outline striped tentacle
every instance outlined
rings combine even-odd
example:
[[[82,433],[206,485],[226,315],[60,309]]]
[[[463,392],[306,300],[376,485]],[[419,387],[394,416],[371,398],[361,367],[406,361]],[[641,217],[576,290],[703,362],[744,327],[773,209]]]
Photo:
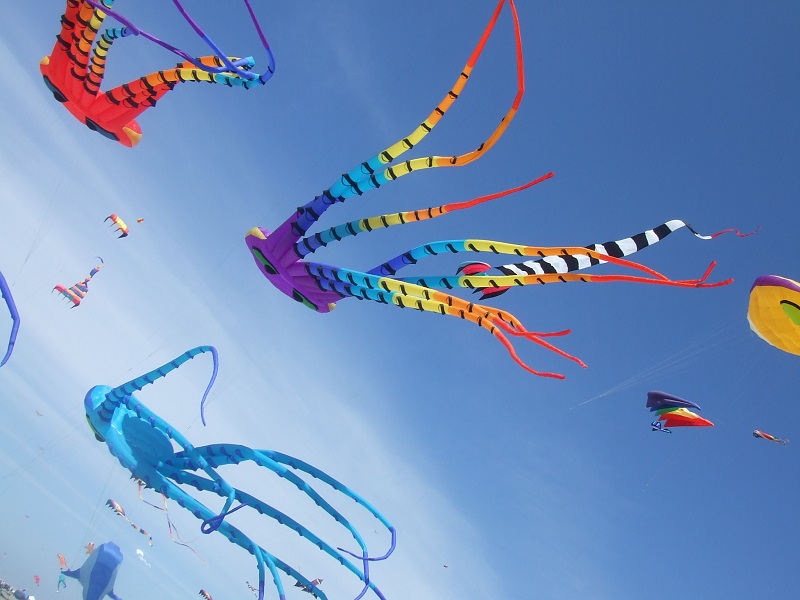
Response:
[[[155,106],[156,102],[179,83],[192,82],[219,83],[230,87],[243,85],[243,81],[236,76],[224,73],[214,74],[196,68],[190,63],[181,63],[172,69],[157,71],[110,90],[103,95],[109,101],[103,109],[99,104],[94,112],[97,117],[116,110],[120,106],[132,109],[121,113],[113,121],[120,126],[124,125],[136,117],[149,107]],[[209,56],[198,59],[210,64],[221,64],[216,56]]]
[[[536,371],[521,360],[503,332],[532,341],[584,366],[582,361],[558,349],[541,338],[556,335],[566,335],[568,331],[543,334],[526,330],[519,320],[511,314],[488,306],[469,302],[430,288],[389,278],[312,263],[306,263],[308,273],[316,279],[321,288],[335,291],[343,295],[388,304],[393,304],[402,308],[412,308],[422,311],[454,316],[472,322],[488,331],[498,339],[508,351],[514,361],[524,369],[536,375],[564,379],[563,375],[553,373]]]
[[[729,229],[710,235],[703,235],[698,232],[689,224],[681,220],[671,220],[654,228],[624,239],[588,246],[586,248],[605,255],[618,258],[630,255],[662,240],[675,231],[682,228],[688,229],[695,237],[705,240],[710,240],[729,232],[734,232],[740,237],[746,237],[752,233],[743,234],[734,229]],[[521,275],[528,274],[563,273],[583,269],[607,261],[593,256],[577,254],[570,257],[556,257],[527,261],[521,263],[502,265],[495,268],[507,275],[517,274]]]
[[[740,237],[746,237],[756,232],[742,233],[735,229],[727,229],[711,235],[702,235],[690,225],[682,220],[671,220],[654,228],[623,239],[589,246],[585,248],[613,257],[619,257],[628,256],[640,250],[659,242],[673,232],[685,227],[696,237],[703,240],[710,240],[727,233],[733,232]],[[608,261],[582,254],[576,254],[569,256],[554,256],[512,264],[508,264],[494,267],[505,275],[526,275],[560,273],[567,273],[587,268]],[[510,289],[506,287],[480,289],[482,299],[496,296]]]
[[[185,352],[173,360],[160,367],[115,388],[107,394],[122,402],[128,396],[163,377],[197,355],[205,353],[211,353],[213,361],[213,373],[201,400],[201,415],[202,415],[205,402],[218,373],[218,354],[216,348],[212,346],[199,346]]]
[[[99,92],[105,72],[107,57],[110,48],[115,40],[128,36],[131,32],[125,27],[121,28],[106,29],[102,34],[94,47],[91,60],[86,78],[84,82],[84,88],[90,94],[95,95]]]
[[[89,54],[95,37],[102,23],[102,18],[95,14],[95,9],[81,0],[74,13],[70,10],[71,6],[69,2],[66,15],[70,12],[72,26],[69,30],[68,38],[64,40],[59,37],[59,42],[64,48],[66,59],[66,64],[62,64],[57,58],[52,64],[52,68],[68,74],[65,78],[65,89],[62,90],[67,97],[80,97],[88,70]],[[62,25],[66,26],[63,17],[62,18]],[[63,28],[61,33],[66,33]]]
[[[514,117],[524,94],[524,68],[519,20],[513,0],[499,0],[491,19],[458,79],[455,84],[440,103],[412,133],[383,150],[357,167],[341,176],[340,180],[303,208],[298,216],[298,230],[302,236],[331,204],[368,191],[412,172],[430,168],[463,166],[479,158],[497,142]],[[474,150],[458,156],[430,156],[417,158],[392,166],[386,166],[422,141],[438,123],[459,96],[465,85],[493,30],[502,8],[507,1],[512,13],[516,47],[517,79],[517,91],[511,107],[488,138]]]
[[[377,275],[393,275],[405,266],[417,263],[420,259],[445,253],[480,252],[491,252],[495,254],[511,254],[520,256],[557,257],[585,256],[591,259],[600,260],[647,273],[657,279],[666,282],[672,281],[667,277],[650,268],[640,264],[583,247],[541,247],[520,245],[488,240],[465,239],[434,242],[416,247],[372,269],[369,273]],[[462,278],[457,276],[442,278],[451,282],[457,281]]]
[[[192,18],[178,0],[172,0],[179,12],[200,37],[210,46],[220,60],[221,64],[212,64],[193,57],[184,51],[138,28],[129,20],[119,13],[111,10],[112,0],[82,0],[88,5],[95,8],[104,16],[109,15],[127,28],[132,35],[140,36],[179,56],[198,69],[213,74],[227,73],[236,78],[241,78],[248,81],[249,85],[242,85],[247,89],[266,83],[274,73],[275,67],[274,56],[267,42],[262,29],[256,17],[249,0],[244,1],[259,37],[268,55],[269,61],[268,70],[263,74],[251,73],[250,69],[253,65],[252,56],[242,60],[229,57],[214,43]]]
[[[295,243],[295,253],[302,258],[314,252],[318,249],[334,241],[339,241],[344,238],[383,228],[431,219],[456,211],[468,209],[483,203],[503,197],[526,189],[554,176],[552,172],[520,186],[462,202],[456,202],[420,210],[398,212],[354,221],[333,227],[325,231],[302,239]]]
[[[707,282],[706,280],[717,263],[713,262],[701,277],[695,279],[677,280],[669,279],[662,275],[650,277],[627,275],[606,275],[567,273],[555,273],[538,275],[478,276],[451,276],[408,278],[398,279],[401,283],[412,283],[427,287],[436,288],[453,289],[459,287],[479,290],[552,283],[576,281],[585,282],[623,282],[640,283],[692,288],[720,287],[731,283],[734,279],[729,279],[717,282]]]
[[[249,0],[243,0],[262,44],[267,53],[269,62],[265,73],[260,75],[248,72],[252,66],[252,58],[250,58],[251,64],[243,68],[241,63],[233,58],[227,57],[220,47],[204,32],[184,8],[179,0],[172,0],[183,17],[195,31],[215,53],[220,58],[222,65],[212,65],[202,61],[197,66],[202,69],[203,65],[216,67],[210,72],[221,73],[226,68],[232,75],[243,80],[245,89],[265,84],[275,72],[275,61],[274,56],[253,10]]]
[[[92,91],[90,86],[85,85],[90,72],[90,60],[89,56],[98,33],[105,17],[104,13],[85,3],[78,17],[80,23],[84,23],[83,19],[88,15],[88,20],[80,30],[79,36],[77,27],[74,33],[71,51],[71,57],[74,63],[72,74],[88,92],[95,94],[96,90]],[[107,0],[108,5],[112,4],[114,0]]]
[[[65,11],[62,15],[61,20],[61,28],[56,37],[56,45],[49,59],[54,66],[58,65],[62,70],[64,67],[63,63],[68,57],[73,41],[73,35],[78,24],[79,14],[82,8],[82,2],[79,0],[67,0]]]
[[[343,175],[338,183],[331,187],[331,194],[336,197],[355,193],[360,194],[369,189],[418,169],[445,166],[460,166],[476,159],[497,141],[513,118],[524,94],[524,70],[519,23],[513,0],[508,0],[513,19],[516,45],[517,75],[518,90],[511,107],[498,126],[484,143],[475,150],[462,156],[443,157],[433,156],[414,159],[396,167],[390,167],[378,174],[381,180],[373,181],[377,171],[390,163],[422,141],[432,130],[458,98],[465,86],[478,59],[482,53],[496,23],[505,0],[500,0],[476,47],[455,84],[440,103],[412,133],[383,150],[351,171]]]

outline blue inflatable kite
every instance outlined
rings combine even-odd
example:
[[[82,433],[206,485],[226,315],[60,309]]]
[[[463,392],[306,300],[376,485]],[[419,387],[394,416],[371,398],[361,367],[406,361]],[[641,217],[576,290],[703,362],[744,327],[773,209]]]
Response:
[[[63,575],[77,579],[83,587],[83,600],[101,600],[107,596],[112,600],[123,600],[114,593],[113,589],[118,570],[123,558],[120,548],[114,542],[108,542],[98,546],[79,569],[63,571]]]
[[[179,367],[199,354],[209,352],[214,360],[214,373],[203,397],[204,402],[216,377],[218,360],[216,349],[210,346],[201,346],[188,351],[161,367],[116,388],[96,386],[89,391],[84,401],[87,419],[98,440],[106,443],[110,451],[133,476],[186,509],[203,521],[200,531],[207,533],[218,531],[230,541],[256,556],[259,573],[258,600],[264,599],[265,573],[269,569],[280,600],[286,600],[284,589],[278,570],[282,571],[322,600],[328,598],[317,585],[291,566],[262,548],[243,532],[224,520],[227,515],[247,506],[290,528],[355,574],[364,584],[356,600],[371,590],[382,600],[384,596],[370,579],[369,562],[386,559],[395,550],[396,530],[371,504],[337,480],[311,465],[293,457],[269,450],[258,450],[236,444],[216,444],[196,448],[178,431],[142,404],[133,394]],[[250,461],[273,472],[296,487],[349,532],[361,550],[355,553],[333,546],[289,516],[259,499],[230,485],[216,470],[219,465],[238,464]],[[298,473],[303,473],[326,484],[344,496],[353,499],[375,517],[391,534],[391,546],[383,556],[371,557],[360,532]],[[215,493],[225,500],[219,510],[209,508],[187,492],[180,484],[186,484],[200,491]],[[346,555],[354,557],[362,564],[359,569]],[[175,452],[174,443],[183,450]]]

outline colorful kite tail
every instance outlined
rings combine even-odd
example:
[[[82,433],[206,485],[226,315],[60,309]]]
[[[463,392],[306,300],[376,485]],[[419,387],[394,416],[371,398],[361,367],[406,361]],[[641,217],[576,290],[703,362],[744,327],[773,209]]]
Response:
[[[420,125],[409,135],[386,148],[357,167],[342,175],[338,181],[316,198],[298,210],[293,227],[297,235],[304,235],[330,206],[355,195],[359,195],[412,172],[439,167],[460,167],[480,158],[498,141],[514,117],[524,94],[524,70],[520,26],[514,0],[499,0],[490,21],[455,84],[440,103]],[[393,166],[386,166],[422,141],[433,129],[457,99],[464,87],[494,28],[502,8],[508,2],[513,20],[516,50],[517,92],[510,108],[490,136],[474,150],[458,156],[430,156],[411,159]]]
[[[536,179],[519,186],[473,199],[468,201],[455,202],[425,209],[392,213],[353,221],[332,227],[325,231],[301,239],[293,245],[295,252],[301,259],[330,243],[364,232],[368,232],[393,226],[423,221],[439,217],[452,212],[472,208],[480,204],[513,194],[531,187],[554,176],[553,171]]]

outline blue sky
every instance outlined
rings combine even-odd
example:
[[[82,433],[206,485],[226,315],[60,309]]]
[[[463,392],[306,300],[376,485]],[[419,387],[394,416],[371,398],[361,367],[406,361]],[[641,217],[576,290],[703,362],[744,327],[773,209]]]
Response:
[[[746,325],[749,285],[762,273],[800,278],[796,240],[800,121],[797,117],[800,10],[795,3],[555,3],[518,2],[525,51],[527,92],[518,115],[496,147],[472,166],[417,173],[328,212],[321,224],[468,199],[523,183],[552,169],[557,176],[523,193],[431,222],[363,236],[319,254],[319,261],[362,269],[429,240],[470,237],[540,245],[583,245],[625,237],[671,219],[684,219],[703,232],[762,226],[757,236],[701,241],[682,231],[634,258],[675,278],[697,277],[716,259],[715,280],[735,278],[730,286],[702,291],[630,284],[556,285],[514,290],[493,301],[537,330],[573,329],[558,345],[586,361],[587,370],[532,345],[515,345],[533,367],[565,373],[566,381],[539,379],[519,369],[487,332],[462,322],[347,299],[330,315],[317,315],[272,289],[253,264],[243,237],[252,226],[274,227],[346,171],[412,130],[451,87],[490,16],[495,3],[428,2],[253,3],[276,55],[277,73],[265,88],[248,91],[201,85],[177,88],[139,119],[145,137],[131,151],[84,128],[54,101],[40,79],[37,62],[52,49],[63,1],[7,4],[0,21],[3,109],[0,113],[0,267],[11,285],[23,319],[15,353],[0,373],[0,577],[22,587],[41,577],[37,599],[54,597],[59,552],[79,566],[85,542],[115,540],[126,555],[115,589],[123,597],[190,598],[202,587],[216,598],[249,598],[245,580],[257,579],[255,560],[219,536],[202,536],[194,519],[174,505],[170,515],[208,564],[170,541],[163,515],[140,502],[126,473],[85,426],[82,399],[93,384],[120,384],[202,343],[220,348],[221,370],[201,427],[197,407],[211,367],[203,356],[141,395],[142,401],[198,444],[232,442],[294,454],[344,481],[375,504],[398,528],[398,549],[392,559],[374,566],[373,577],[388,598],[686,598],[797,594],[796,450],[752,438],[754,427],[800,443],[797,358],[766,345]],[[418,149],[420,155],[465,152],[484,139],[514,94],[512,29],[507,8],[460,101]],[[352,598],[360,587],[331,560],[257,517],[238,513],[235,524],[324,586],[331,598]],[[699,403],[715,428],[651,434],[644,396],[649,389],[662,389]],[[224,49],[266,61],[241,5],[214,14],[202,1],[186,4]],[[168,2],[119,0],[117,8],[147,30],[200,55],[204,50]],[[170,65],[173,57],[142,40],[128,39],[112,48],[106,87]],[[325,532],[317,513],[265,472],[232,469],[225,476]],[[74,311],[49,291],[57,283],[71,285],[96,264],[96,255],[107,261],[83,304]],[[102,504],[112,497],[155,538],[153,548]],[[131,223],[131,237],[118,241],[102,220],[113,211]],[[458,261],[443,259],[418,271],[447,273]],[[374,525],[356,510],[351,516],[371,535]],[[136,560],[135,548],[143,549],[152,568]],[[58,595],[79,598],[77,585]]]

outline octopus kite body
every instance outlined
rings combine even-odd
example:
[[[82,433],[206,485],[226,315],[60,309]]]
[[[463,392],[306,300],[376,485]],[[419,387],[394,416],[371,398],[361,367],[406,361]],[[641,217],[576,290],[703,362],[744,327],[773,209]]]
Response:
[[[443,240],[418,246],[367,271],[343,268],[304,260],[320,248],[364,232],[432,219],[521,191],[552,177],[552,172],[518,187],[464,202],[451,203],[425,209],[387,214],[349,222],[312,235],[307,232],[331,206],[379,187],[415,171],[440,167],[460,167],[478,159],[495,144],[513,119],[524,93],[524,72],[519,22],[513,0],[500,0],[491,19],[456,83],[436,108],[412,133],[341,176],[340,180],[297,211],[273,232],[260,227],[253,228],[246,234],[246,243],[260,271],[280,291],[313,310],[323,313],[331,311],[338,300],[349,297],[457,317],[474,323],[492,333],[506,348],[516,362],[531,373],[548,377],[563,378],[561,374],[536,371],[520,360],[506,335],[528,339],[584,366],[583,362],[557,349],[542,338],[570,332],[539,333],[528,331],[511,313],[461,299],[443,290],[466,288],[483,291],[486,298],[512,286],[571,281],[624,281],[687,287],[712,287],[728,284],[731,280],[712,283],[705,282],[715,263],[699,279],[673,280],[651,269],[620,258],[660,240],[675,229],[687,226],[683,221],[673,221],[619,242],[608,242],[617,248],[608,250],[600,244],[590,247],[539,247],[476,239]],[[461,94],[506,2],[511,10],[516,44],[517,92],[510,108],[495,130],[477,149],[459,156],[429,156],[389,165],[401,155],[416,146],[435,126]],[[471,263],[463,267],[463,275],[397,278],[398,271],[425,258],[443,253],[486,252],[532,258],[521,265],[505,265],[498,276],[480,275],[492,267],[484,263]],[[570,272],[605,262],[640,271],[643,275],[590,275]],[[696,236],[704,239],[717,236],[702,236],[693,230]]]
[[[190,17],[178,0],[173,0],[181,14],[206,43],[215,51],[214,55],[195,58],[138,28],[123,16],[111,10],[114,0],[67,0],[66,7],[52,53],[40,61],[40,71],[48,88],[73,116],[93,130],[128,147],[133,147],[141,140],[142,132],[136,118],[178,84],[188,82],[204,82],[249,88],[262,85],[271,78],[274,71],[274,58],[248,0],[244,0],[263,45],[269,56],[268,72],[260,75],[251,71],[255,63],[251,57],[240,59],[227,57]],[[172,69],[160,70],[105,92],[100,90],[104,75],[108,52],[115,41],[132,35],[145,37],[185,60]],[[96,40],[106,16],[111,16],[122,23],[123,27],[105,29]]]
[[[298,571],[257,544],[244,533],[225,520],[226,515],[247,506],[290,528],[336,560],[365,584],[356,599],[363,597],[371,589],[380,600],[386,599],[369,577],[369,562],[386,559],[394,550],[396,538],[395,528],[362,497],[322,471],[296,458],[270,450],[258,450],[235,444],[216,444],[196,448],[178,431],[141,403],[133,394],[167,374],[201,353],[211,353],[214,359],[214,373],[203,397],[203,403],[217,374],[217,352],[212,346],[201,346],[188,351],[165,365],[118,387],[96,386],[89,391],[84,402],[87,419],[98,440],[106,443],[109,450],[134,477],[185,508],[203,522],[201,529],[204,533],[218,532],[256,557],[259,573],[259,600],[263,600],[266,569],[270,572],[280,600],[286,598],[279,571],[283,572],[324,600],[325,593]],[[251,461],[289,481],[327,513],[353,537],[360,549],[357,553],[334,547],[288,515],[247,493],[230,485],[217,471],[217,466],[243,463]],[[305,480],[298,473],[317,479],[360,505],[375,517],[391,533],[391,548],[381,557],[371,557],[363,538],[355,527]],[[183,489],[181,484],[216,494],[224,499],[224,505],[216,511],[206,506]],[[359,569],[346,555],[356,558],[362,563]]]

